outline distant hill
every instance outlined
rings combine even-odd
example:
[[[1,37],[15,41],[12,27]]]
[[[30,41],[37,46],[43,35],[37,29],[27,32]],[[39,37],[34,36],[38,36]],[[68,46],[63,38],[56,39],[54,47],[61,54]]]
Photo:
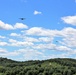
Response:
[[[0,57],[0,63],[9,63],[18,62],[16,61],[9,59]]]
[[[64,58],[59,58],[44,60],[41,61],[37,60],[23,61],[22,62],[18,61],[10,60],[12,59],[2,58],[1,56],[0,61],[0,75],[76,75],[76,59]]]

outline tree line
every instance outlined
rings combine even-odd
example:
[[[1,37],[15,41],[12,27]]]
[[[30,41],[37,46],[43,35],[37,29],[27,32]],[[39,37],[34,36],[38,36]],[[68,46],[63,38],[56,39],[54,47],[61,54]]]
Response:
[[[5,58],[0,58],[0,75],[76,75],[76,60],[75,59],[61,58],[52,59],[39,61],[40,60],[37,60],[33,61],[33,60],[21,62],[19,61],[15,61]]]

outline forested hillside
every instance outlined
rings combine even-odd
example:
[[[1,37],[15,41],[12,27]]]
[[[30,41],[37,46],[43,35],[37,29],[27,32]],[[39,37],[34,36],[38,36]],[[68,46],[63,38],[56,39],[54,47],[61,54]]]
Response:
[[[10,59],[4,58],[0,58],[0,75],[76,75],[76,60],[75,59],[63,58],[58,58],[54,59],[44,60],[41,61],[37,60],[33,61],[33,60],[21,62],[12,60]]]

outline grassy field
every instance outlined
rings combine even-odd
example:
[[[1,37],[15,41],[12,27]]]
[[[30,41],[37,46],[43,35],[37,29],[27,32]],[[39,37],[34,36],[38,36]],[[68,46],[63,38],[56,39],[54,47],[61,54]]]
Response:
[[[3,73],[0,73],[0,75],[3,75]]]

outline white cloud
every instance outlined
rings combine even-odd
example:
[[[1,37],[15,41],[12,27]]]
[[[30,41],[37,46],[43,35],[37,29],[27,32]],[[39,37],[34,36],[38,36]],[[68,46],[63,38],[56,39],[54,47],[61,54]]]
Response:
[[[63,39],[62,38],[63,42],[62,41],[63,45],[65,45],[73,48],[76,47],[76,39],[75,41],[76,37],[76,29],[69,27],[67,28],[65,28],[61,31]]]
[[[60,42],[60,44],[65,46],[68,47],[76,47],[76,40],[75,42],[76,36],[76,29],[74,28],[70,28],[72,27],[65,28],[61,30],[54,30],[46,29],[39,27],[35,27],[31,28],[27,30],[24,32],[26,35],[27,37],[27,35],[31,36],[32,35],[35,40],[35,37],[33,36],[40,37],[36,40],[39,40],[34,42],[41,42],[39,45],[41,46],[36,46],[42,49],[43,46],[43,48],[47,46],[48,47],[49,46],[45,45],[46,42],[50,44],[51,43],[53,43],[53,40],[57,37],[61,39],[62,40],[57,40],[59,44]],[[45,46],[40,45],[41,43]],[[42,43],[45,42],[44,44]],[[29,37],[28,36],[28,38],[29,38]],[[32,40],[32,42],[33,42],[33,41]],[[47,49],[48,49],[49,48],[47,48]]]
[[[9,39],[9,42],[14,43],[18,42],[17,41],[13,39]]]
[[[34,27],[32,28],[31,28],[27,30],[23,33],[24,35],[19,34],[15,33],[11,33],[11,36],[22,36],[22,38],[19,38],[24,41],[19,41],[12,39],[9,40],[11,46],[25,46],[29,47],[30,46],[35,49],[42,49],[49,50],[47,49],[52,50],[58,50],[59,49],[60,50],[61,49],[61,52],[62,50],[61,48],[62,48],[62,45],[64,45],[66,46],[63,46],[64,48],[63,49],[65,49],[69,47],[76,47],[76,40],[75,42],[76,34],[76,29],[70,27],[66,28],[63,29],[59,31],[60,30],[54,30],[46,29],[38,27]],[[61,47],[59,47],[58,45],[57,48],[55,44],[52,44],[55,37],[59,37],[63,40],[58,40],[58,43],[61,43]],[[30,36],[30,35],[34,35],[34,36]],[[35,35],[37,37],[34,37]],[[47,43],[49,44],[44,44]],[[29,38],[28,36],[29,34]],[[64,50],[62,51],[66,51]]]
[[[76,42],[75,39],[76,39],[76,29],[72,28],[71,27],[65,28],[59,31],[59,30],[48,30],[48,29],[43,29],[43,28],[34,27],[26,31],[27,35],[34,35],[34,36],[39,36],[39,39],[38,40],[40,40],[40,41],[48,41],[49,42],[50,41],[51,44],[51,41],[53,41],[55,37],[60,37],[61,38],[61,40],[58,40],[58,43],[60,43],[61,45],[65,45],[63,46],[64,48],[63,49],[66,49],[65,46],[68,48],[70,47],[75,48],[76,47]],[[44,49],[52,49],[51,47],[48,46],[48,45],[45,45],[45,44],[40,45],[40,44],[36,46],[36,47],[34,46],[35,48],[43,49],[44,48]],[[42,36],[49,36],[50,37],[50,40],[46,38],[44,38],[45,39],[41,38]],[[59,49],[60,50],[60,47],[57,47],[57,48],[54,47],[53,49],[57,49],[58,50]],[[52,40],[51,39],[52,38]],[[49,44],[51,46],[50,44]],[[49,47],[47,48],[47,47]],[[52,47],[53,47],[53,46]],[[62,46],[61,46],[62,47]],[[61,49],[62,50],[62,49]],[[65,50],[64,50],[65,51]]]
[[[1,57],[9,57],[14,56],[15,57],[19,55],[20,53],[16,51],[14,51],[10,52],[5,50],[1,53],[3,54],[0,54]]]
[[[66,16],[61,18],[65,23],[70,24],[76,26],[76,16]]]
[[[41,52],[33,49],[21,49],[19,50],[18,51],[18,52],[23,54],[23,57],[27,60],[33,60],[31,59],[35,60],[38,60],[39,57],[43,57],[45,55]]]
[[[35,60],[39,60],[38,59],[39,56],[40,58],[44,56],[45,55],[41,52],[33,49],[28,48],[24,48],[24,49],[15,50],[11,52],[8,52],[4,50],[1,50],[1,54],[2,53],[0,56],[4,56],[8,57],[11,56],[9,57],[14,56],[16,59],[17,55],[18,57],[20,54],[23,59],[21,60],[33,60],[31,59]]]
[[[5,42],[0,41],[0,46],[4,46],[9,45],[7,44],[9,43]]]
[[[0,46],[5,46],[6,50],[8,45],[10,47],[13,49],[15,48],[16,49],[18,50],[12,50],[14,51],[7,52],[7,54],[4,53],[5,54],[4,55],[3,54],[2,52],[1,56],[2,54],[3,56],[10,56],[8,55],[14,56],[18,56],[20,55],[24,57],[25,59],[26,55],[28,57],[27,60],[30,59],[34,59],[34,57],[36,57],[35,59],[41,58],[43,59],[44,57],[44,59],[48,57],[50,58],[50,55],[46,55],[47,51],[48,53],[48,54],[52,52],[59,52],[63,53],[61,54],[64,58],[65,55],[65,57],[70,56],[74,54],[76,54],[76,29],[71,27],[64,28],[61,30],[55,30],[47,29],[40,27],[33,27],[29,29],[23,31],[23,33],[19,33],[19,35],[17,31],[17,33],[15,32],[14,32],[9,35],[7,34],[9,36],[4,36],[8,38],[8,39],[0,39]],[[61,55],[57,54],[58,57]],[[54,42],[57,40],[59,42]],[[54,56],[56,55],[52,55],[52,57]],[[2,38],[3,38],[1,35],[0,36]],[[12,48],[13,45],[14,48]],[[2,41],[3,40],[5,41]],[[69,55],[66,55],[67,54]]]
[[[32,47],[35,49],[42,50],[48,50],[61,51],[65,51],[69,52],[73,50],[72,49],[66,46],[61,46],[63,45],[59,46],[55,44],[50,43],[46,44],[38,44]]]
[[[29,29],[24,32],[28,35],[29,35],[42,36],[52,36],[56,35],[57,31],[57,30],[43,29],[45,28],[37,27],[33,27]]]
[[[16,23],[14,26],[15,29],[23,29],[28,28],[28,26],[23,24],[24,23]]]
[[[21,46],[28,47],[33,45],[33,43],[28,41],[18,41],[13,39],[9,39],[10,44],[8,45],[13,46],[19,46],[20,47]]]
[[[39,40],[33,37],[27,37],[25,36],[23,37],[24,41],[31,42],[39,42]]]
[[[54,58],[69,58],[70,54],[69,56],[69,53],[64,53],[60,54],[51,54],[47,56],[45,56],[46,60],[48,57],[49,59]]]
[[[0,53],[6,53],[8,51],[5,49],[0,48]]]
[[[0,21],[0,29],[9,30],[14,29],[12,25],[4,23],[5,22]]]
[[[35,10],[34,13],[34,15],[42,14],[43,13]]]
[[[45,43],[49,42],[52,42],[53,41],[53,37],[40,37],[39,40],[41,42],[47,42]]]
[[[46,29],[39,27],[33,27],[29,29],[24,31],[25,34],[28,35],[38,36],[43,37],[41,36],[50,37],[56,37],[59,36],[57,37],[63,36],[61,37],[65,36],[72,35],[76,33],[76,29],[70,27],[66,28],[64,28],[61,30],[54,30]]]
[[[34,49],[43,50],[56,50],[56,45],[51,43],[45,44],[40,44],[42,43],[38,44],[37,44],[33,46]]]
[[[56,47],[58,49],[56,50],[63,51],[71,51],[72,49],[65,46],[60,46]]]
[[[11,33],[10,36],[18,36],[18,37],[22,35],[15,33]]]
[[[2,37],[2,39],[7,37],[3,36],[0,36],[1,39]]]
[[[0,29],[6,30],[10,30],[19,29],[24,29],[28,28],[28,26],[22,23],[16,23],[14,26],[3,22],[0,20]]]

